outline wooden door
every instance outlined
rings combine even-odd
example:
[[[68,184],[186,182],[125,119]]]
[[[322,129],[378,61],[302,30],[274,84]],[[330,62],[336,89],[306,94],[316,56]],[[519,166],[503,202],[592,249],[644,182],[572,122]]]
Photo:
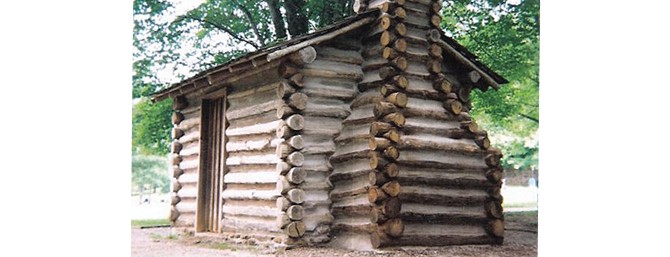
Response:
[[[210,100],[203,100],[202,106],[201,139],[201,161],[198,185],[198,197],[196,219],[196,232],[220,232],[221,209],[222,201],[220,195],[223,189],[223,176],[225,172],[225,117],[226,105],[225,96],[219,98]]]

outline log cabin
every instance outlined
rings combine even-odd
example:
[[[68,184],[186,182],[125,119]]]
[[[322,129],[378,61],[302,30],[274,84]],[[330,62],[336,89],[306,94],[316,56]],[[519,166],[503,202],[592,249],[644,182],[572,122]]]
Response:
[[[501,188],[501,152],[491,146],[487,135],[469,114],[472,107],[469,96],[472,90],[497,89],[508,81],[477,60],[475,56],[440,29],[441,0],[371,0],[355,2],[355,15],[323,29],[248,54],[210,69],[155,93],[152,101],[173,100],[171,161],[173,177],[170,218],[173,229],[181,233],[220,234],[255,238],[290,247],[309,245],[371,249],[390,246],[434,246],[468,244],[502,244],[504,233]]]

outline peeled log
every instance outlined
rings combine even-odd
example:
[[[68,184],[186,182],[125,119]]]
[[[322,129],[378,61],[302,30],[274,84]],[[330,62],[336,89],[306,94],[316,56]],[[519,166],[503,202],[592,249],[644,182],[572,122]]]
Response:
[[[397,113],[392,113],[384,116],[382,119],[382,121],[390,123],[398,127],[403,127],[406,121],[406,120],[403,114],[399,112],[395,112]]]
[[[171,147],[171,152],[174,153],[179,153],[183,147],[182,144],[175,140],[175,141],[172,142]]]
[[[373,204],[376,203],[380,202],[388,198],[389,197],[382,189],[375,186],[373,186],[368,189],[368,201]]]
[[[399,111],[395,104],[389,102],[385,102],[379,101],[381,102],[376,103],[373,110],[373,114],[376,118],[380,118],[385,116],[391,113],[399,112]]]
[[[381,46],[386,46],[390,44],[396,39],[396,37],[393,32],[387,31],[383,31],[380,37],[380,40]]]
[[[287,80],[285,80],[280,83],[279,84],[276,91],[277,93],[277,97],[282,99],[286,98],[297,91],[297,89],[291,85],[291,83]]]
[[[496,237],[501,238],[504,236],[504,225],[503,221],[499,219],[496,219],[489,222],[486,227],[487,232],[491,235]]]
[[[447,80],[445,79],[441,79],[443,80],[439,80],[434,83],[434,88],[439,91],[443,93],[447,94],[451,93],[452,88],[452,84]]]
[[[169,217],[170,221],[175,222],[179,216],[179,213],[175,206],[171,206],[170,211],[170,215]]]
[[[393,76],[392,80],[394,85],[395,85],[401,88],[405,89],[409,86],[409,82],[406,77],[405,77],[401,75],[395,75],[397,76]]]
[[[434,13],[439,14],[441,9],[442,9],[442,5],[441,1],[436,1],[432,3],[431,9]]]
[[[176,194],[178,193],[175,192],[171,193],[171,205],[175,205],[181,201],[181,198]]]
[[[390,147],[385,148],[383,152],[384,157],[385,157],[392,160],[397,160],[399,157],[399,152],[397,148],[393,146],[388,146]]]
[[[172,154],[171,157],[171,161],[172,165],[179,165],[181,162],[182,161],[182,157],[180,157],[180,156],[176,154]]]
[[[294,114],[286,119],[285,121],[287,126],[293,130],[302,130],[304,127],[304,118],[303,116],[298,114]]]
[[[291,167],[291,165],[285,162],[280,162],[276,164],[276,172],[282,175],[285,175],[287,171],[288,172]]]
[[[172,104],[173,110],[182,110],[187,107],[188,107],[188,103],[187,99],[183,96],[178,96],[173,99],[173,106]]]
[[[292,203],[296,204],[300,204],[304,202],[305,197],[305,193],[304,190],[296,188],[295,188],[288,191],[285,196],[287,200],[288,200]]]
[[[391,163],[384,166],[383,171],[389,178],[394,178],[398,176],[399,170],[399,169],[396,163]]]
[[[292,165],[293,166],[302,166],[304,162],[304,157],[302,153],[298,152],[293,152],[286,157],[286,162]]]
[[[495,167],[499,166],[500,162],[500,158],[498,155],[494,154],[488,154],[485,158],[485,162],[487,166],[491,167]]]
[[[174,178],[172,180],[172,191],[174,192],[178,192],[182,187],[181,183],[179,183],[178,179]]]
[[[181,138],[184,134],[184,131],[178,128],[173,128],[172,131],[172,137],[173,139],[177,139]]]
[[[290,169],[288,173],[286,174],[286,178],[290,183],[295,184],[299,184],[303,182],[306,176],[306,172],[301,168],[299,167],[295,167]]]
[[[283,62],[279,65],[278,69],[278,73],[281,77],[285,78],[289,78],[294,75],[298,73],[299,73],[300,69],[299,67],[296,67],[296,65],[289,62]]]
[[[380,225],[379,224],[379,229],[386,234],[392,237],[399,237],[403,234],[404,230],[404,224],[401,219],[397,218],[393,218],[395,219],[391,219]]]
[[[279,176],[279,177],[276,183],[276,190],[282,194],[288,193],[287,192],[291,189],[292,189],[290,184],[288,180],[287,180],[285,176]]]
[[[486,177],[490,182],[495,183],[499,183],[501,180],[503,176],[502,172],[502,168],[498,167],[497,167],[487,171],[486,176]]]
[[[276,205],[277,209],[281,210],[282,211],[286,211],[291,204],[291,203],[287,198],[283,197],[278,197],[276,200]]]
[[[431,23],[434,27],[439,28],[440,28],[441,18],[439,15],[433,15],[431,18]]]
[[[279,159],[284,158],[285,158],[294,150],[285,142],[281,142],[283,143],[278,144],[275,152]]]
[[[176,166],[173,166],[173,176],[174,178],[178,178],[180,175],[184,174],[184,172],[181,168],[180,169],[178,165],[174,165]]]
[[[390,63],[396,68],[402,71],[406,70],[408,66],[408,62],[406,58],[402,56],[400,56],[391,60]]]
[[[295,93],[290,96],[288,100],[288,104],[298,110],[303,110],[306,108],[308,96],[306,94],[302,93]]]
[[[396,40],[395,41],[393,45],[393,49],[397,50],[396,51],[404,53],[407,52],[407,42],[405,39],[401,38]]]
[[[280,119],[296,113],[296,109],[295,111],[292,107],[285,103],[281,102],[280,102],[277,107],[276,117]]]
[[[293,221],[287,225],[285,229],[285,233],[289,235],[289,237],[294,238],[302,237],[304,235],[306,228],[305,224],[301,221]]]
[[[408,102],[408,98],[406,94],[399,92],[395,92],[397,93],[388,94],[390,95],[386,96],[386,100],[400,107],[406,107]]]
[[[381,188],[387,195],[391,197],[395,197],[399,195],[400,193],[400,185],[397,180],[393,180],[384,184]]]
[[[429,53],[432,57],[440,59],[444,58],[442,56],[442,49],[439,45],[435,44],[431,44],[429,48]]]
[[[374,171],[369,173],[369,183],[372,185],[380,186],[389,181],[389,180],[388,176],[384,175],[386,174],[382,172],[374,172]]]
[[[383,67],[381,67],[378,72],[381,79],[386,79],[391,78],[398,75],[398,71],[395,69],[391,67],[387,66]]]
[[[293,148],[297,150],[303,149],[304,147],[304,141],[301,135],[297,135],[292,137],[288,140],[288,144]]]
[[[469,121],[465,121],[461,122],[460,127],[470,132],[475,133],[478,131],[478,127],[477,123],[473,120]]]
[[[302,65],[306,64],[311,63],[316,59],[317,55],[317,53],[313,46],[309,46],[304,48],[303,48],[289,55],[288,58],[294,63],[302,66]]]
[[[369,153],[370,159],[370,168],[375,169],[383,169],[389,162],[388,160],[382,157],[381,157],[379,153],[375,151],[373,151]]]
[[[457,100],[451,99],[449,100],[447,100],[444,104],[444,108],[448,110],[451,113],[456,115],[460,114],[463,109],[462,103]]]
[[[289,217],[284,213],[281,213],[283,214],[277,216],[276,222],[278,227],[281,228],[285,228],[291,221]]]
[[[183,121],[184,119],[184,115],[182,113],[178,112],[173,112],[172,119],[172,123],[176,125],[177,125]]]
[[[501,204],[496,201],[490,201],[486,203],[485,208],[488,216],[493,218],[500,219],[503,217],[503,210]]]
[[[291,205],[291,206],[287,208],[286,213],[287,216],[292,220],[302,220],[304,212],[304,208],[300,205]]]
[[[371,150],[379,150],[384,149],[390,146],[391,146],[391,142],[387,139],[385,138],[375,137],[371,137],[368,142],[369,148]]]
[[[383,122],[373,122],[370,127],[370,135],[375,136],[381,136],[389,131],[393,130],[394,128],[391,124]]]
[[[481,148],[485,150],[490,148],[490,140],[485,136],[481,137],[476,137],[474,140],[475,143]]]

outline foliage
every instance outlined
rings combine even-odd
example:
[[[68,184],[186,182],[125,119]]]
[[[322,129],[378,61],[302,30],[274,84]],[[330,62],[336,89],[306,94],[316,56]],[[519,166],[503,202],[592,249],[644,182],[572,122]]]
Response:
[[[169,225],[170,223],[168,219],[143,219],[139,220],[131,220],[131,227],[136,228],[142,227],[145,226],[152,226]]]
[[[152,187],[150,188],[161,188],[161,193],[168,193],[170,189],[170,177],[168,173],[168,162],[166,157],[136,155],[132,157],[132,184],[134,188],[138,188],[142,190],[146,184]]]
[[[170,130],[172,126],[170,122],[172,111],[172,101],[168,100],[156,103],[152,103],[146,98],[140,98],[139,102],[133,105],[132,122],[132,141],[133,153],[152,155],[164,155],[168,153],[169,145],[171,141]]]
[[[309,0],[205,0],[199,5],[185,12],[177,13],[176,7],[168,0],[134,0],[134,30],[133,97],[146,96],[162,88],[191,76],[198,72],[235,58],[247,52],[278,43],[304,30],[291,31],[291,28],[302,27],[305,21],[310,31],[330,24],[352,14],[353,0],[333,1]],[[517,156],[535,156],[538,147],[518,147],[525,144],[525,138],[536,133],[539,123],[539,0],[445,0],[443,4],[443,28],[453,37],[479,57],[482,61],[511,82],[497,91],[491,90],[485,92],[475,91],[472,96],[473,114],[482,127],[488,130],[502,131],[516,138],[517,143],[507,146],[501,141],[493,140],[494,145],[503,149],[504,153],[515,157],[505,157],[506,166],[536,167],[536,158],[525,158],[529,162],[517,160]],[[166,102],[161,102],[162,108],[150,108],[140,105],[134,113],[133,124],[137,125],[135,116],[159,118],[162,123],[144,124],[140,129],[133,129],[133,147],[141,152],[164,153],[156,150],[164,146],[166,151],[169,126],[169,118],[164,118],[164,111],[169,112]],[[164,131],[153,135],[149,130]],[[149,137],[145,141],[138,137]]]
[[[443,14],[443,28],[462,44],[479,57],[481,61],[509,80],[509,84],[504,85],[497,91],[491,90],[484,92],[475,90],[472,97],[473,115],[484,128],[510,136],[514,140],[492,140],[505,154],[503,161],[505,166],[525,169],[537,167],[537,140],[528,137],[536,135],[539,123],[539,0],[504,1],[500,0],[449,0],[444,3]]]

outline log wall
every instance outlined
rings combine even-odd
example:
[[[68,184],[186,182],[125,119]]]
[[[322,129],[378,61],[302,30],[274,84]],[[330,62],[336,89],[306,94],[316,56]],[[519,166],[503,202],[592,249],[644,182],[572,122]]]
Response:
[[[258,85],[246,86],[238,86],[234,85],[229,89],[227,97],[228,108],[226,114],[228,125],[225,131],[226,141],[225,147],[227,155],[225,162],[226,172],[223,178],[224,185],[221,195],[223,202],[221,210],[222,214],[221,227],[223,232],[271,237],[280,235],[281,231],[276,224],[276,218],[279,213],[276,207],[276,200],[279,195],[276,189],[276,184],[279,177],[275,170],[277,164],[279,160],[275,153],[276,147],[282,143],[276,136],[276,131],[282,121],[276,117],[277,107],[279,103],[276,93],[281,81],[277,80],[270,80]]]
[[[172,178],[171,208],[169,217],[172,225],[177,231],[182,232],[193,233],[196,219],[195,213],[197,207],[198,183],[200,159],[200,144],[201,100],[195,97],[177,97],[173,99],[173,109],[174,111],[172,119],[173,124],[172,135],[173,141],[171,147],[170,159]]]
[[[471,90],[479,79],[476,72],[465,69],[447,54],[443,53],[439,43],[440,1],[422,0],[392,1],[358,1],[369,8],[378,8],[382,10],[380,17],[363,40],[363,79],[358,86],[360,92],[351,103],[351,115],[344,120],[342,134],[336,139],[337,147],[331,160],[334,170],[329,178],[335,187],[331,193],[332,209],[335,218],[333,229],[339,246],[362,249],[398,245],[434,245],[502,243],[503,229],[500,189],[500,152],[490,147],[487,135],[468,114],[471,107],[469,96]]]

